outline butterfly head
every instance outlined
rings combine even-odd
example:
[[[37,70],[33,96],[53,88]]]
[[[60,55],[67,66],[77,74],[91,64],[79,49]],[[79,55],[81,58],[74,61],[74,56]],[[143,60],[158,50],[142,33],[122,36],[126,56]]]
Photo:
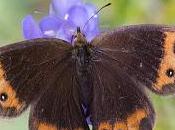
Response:
[[[73,35],[73,40],[72,41],[74,46],[80,46],[80,47],[87,43],[87,41],[85,36],[81,31],[80,27],[77,27],[77,29],[75,35]]]

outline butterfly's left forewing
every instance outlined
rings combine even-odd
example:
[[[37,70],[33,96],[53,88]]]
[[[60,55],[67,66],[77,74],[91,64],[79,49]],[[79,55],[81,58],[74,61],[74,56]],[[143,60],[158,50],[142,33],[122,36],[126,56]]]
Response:
[[[53,79],[54,75],[56,66],[59,66],[60,63],[65,62],[68,58],[69,60],[71,55],[70,52],[71,46],[67,43],[61,40],[51,39],[37,39],[33,40],[25,41],[23,42],[5,46],[0,48],[0,112],[1,116],[16,116],[20,114],[30,104],[38,99],[46,88],[51,87],[49,86]]]
[[[25,41],[24,42],[6,46],[0,48],[0,61],[1,65],[0,74],[0,112],[2,117],[11,116],[9,117],[18,115],[27,108],[28,105],[31,105],[29,127],[30,130],[89,130],[88,126],[86,122],[84,112],[81,103],[82,101],[80,92],[80,88],[77,79],[75,71],[75,62],[72,58],[72,48],[71,44],[61,40],[57,39],[50,39],[37,39],[33,40]]]

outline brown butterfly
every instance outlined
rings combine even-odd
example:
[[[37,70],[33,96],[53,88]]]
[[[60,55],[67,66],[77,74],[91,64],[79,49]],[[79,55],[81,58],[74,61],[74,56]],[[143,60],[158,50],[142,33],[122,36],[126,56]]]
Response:
[[[152,130],[155,122],[155,112],[144,90],[147,88],[160,95],[167,95],[175,93],[175,71],[175,27],[156,25],[135,25],[130,26],[121,27],[113,31],[104,33],[98,36],[89,43],[79,28],[73,38],[73,46],[67,42],[59,39],[49,38],[44,38],[25,41],[5,46],[0,48],[0,115],[4,117],[15,117],[19,115],[31,104],[29,124],[29,130],[88,130],[89,128],[86,118],[89,116],[94,130]]]

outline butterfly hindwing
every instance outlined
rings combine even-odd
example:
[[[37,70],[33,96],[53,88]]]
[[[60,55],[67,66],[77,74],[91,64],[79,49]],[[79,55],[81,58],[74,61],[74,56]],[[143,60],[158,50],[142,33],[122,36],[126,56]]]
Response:
[[[91,66],[91,72],[93,79],[93,94],[92,92],[93,97],[92,102],[90,106],[90,115],[93,127],[94,130],[152,130],[154,123],[154,114],[155,116],[154,110],[151,104],[144,91],[139,88],[137,83],[126,73],[112,60],[106,57],[102,54],[98,52],[95,52],[96,58],[93,62]]]
[[[64,62],[70,56],[68,52],[72,48],[67,43],[61,40],[51,39],[37,39],[33,40],[25,41],[23,42],[5,46],[0,48],[0,100],[1,98],[0,105],[0,112],[1,116],[15,116],[20,114],[28,105],[34,101],[36,101],[38,97],[40,97],[42,92],[48,87],[53,80],[52,80],[55,75],[53,75],[55,70],[54,69],[60,62]]]
[[[33,105],[30,116],[30,130],[89,130],[88,126],[86,122],[85,115],[81,103],[82,102],[82,98],[80,92],[80,87],[76,78],[75,68],[75,64],[72,63],[74,62],[70,59],[69,61],[60,64],[58,69],[56,69],[61,71],[56,71],[55,76],[55,81],[50,84],[51,88],[44,92],[42,96],[37,103]]]
[[[174,49],[175,43],[175,28],[173,27],[154,25],[136,25],[130,26],[122,27],[114,31],[107,33],[105,33],[99,36],[92,41],[92,44],[96,46],[103,55],[109,59],[111,59],[117,64],[122,67],[120,68],[127,73],[145,86],[146,86],[155,92],[159,94],[163,94],[165,95],[174,93],[175,91],[174,79],[175,73],[174,74],[175,68],[175,53]]]

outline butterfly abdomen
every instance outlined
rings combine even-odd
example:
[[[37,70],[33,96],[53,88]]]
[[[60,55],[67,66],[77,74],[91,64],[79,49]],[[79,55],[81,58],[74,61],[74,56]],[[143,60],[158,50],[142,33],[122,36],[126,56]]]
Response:
[[[75,60],[76,64],[77,81],[79,82],[81,94],[82,96],[83,103],[86,107],[89,104],[91,99],[88,99],[92,96],[90,96],[92,88],[92,83],[90,75],[91,68],[90,66],[91,62],[91,58],[90,47],[89,45],[85,45],[81,47],[76,47],[73,51],[73,59]]]

